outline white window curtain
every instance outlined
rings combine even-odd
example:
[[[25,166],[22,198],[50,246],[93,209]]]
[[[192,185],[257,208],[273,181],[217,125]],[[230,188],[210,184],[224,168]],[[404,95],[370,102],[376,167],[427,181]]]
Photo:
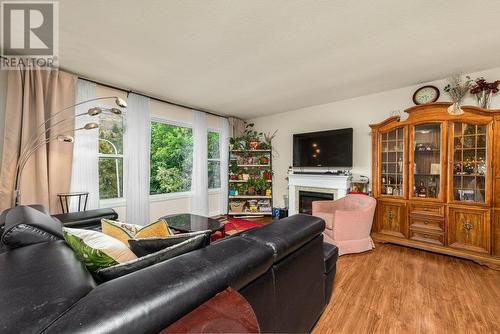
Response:
[[[221,183],[220,206],[220,214],[227,214],[228,206],[228,174],[229,168],[228,164],[229,152],[229,133],[230,131],[229,126],[229,122],[227,118],[220,118],[220,126],[221,130],[220,135],[220,155],[221,162],[220,167]]]
[[[191,213],[204,216],[208,216],[209,211],[208,192],[208,165],[207,120],[206,113],[193,110],[193,118],[194,122],[193,127],[193,159],[192,182],[191,189],[192,193],[191,204]]]
[[[139,95],[131,93],[128,97],[128,106],[125,119],[124,150],[125,170],[124,187],[124,191],[126,199],[126,219],[128,223],[147,225],[150,221],[149,183],[150,169],[150,107],[149,98]]]
[[[73,155],[70,192],[89,192],[87,206],[87,210],[99,208],[99,185],[98,162],[98,128],[93,130],[81,131],[75,132],[74,137]],[[83,80],[78,80],[76,87],[76,102],[79,102],[96,98],[96,84]],[[97,122],[96,117],[92,117],[88,115],[84,115],[75,118],[75,128],[81,128],[86,124],[92,122]],[[75,115],[83,114],[87,112],[89,108],[95,105],[83,104],[75,108]],[[72,198],[70,204],[70,211],[77,211],[78,207],[78,198]]]

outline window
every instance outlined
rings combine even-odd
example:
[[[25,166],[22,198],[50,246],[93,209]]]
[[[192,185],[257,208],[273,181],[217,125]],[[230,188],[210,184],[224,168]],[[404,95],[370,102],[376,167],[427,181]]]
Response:
[[[104,114],[99,115],[99,159],[98,163],[99,179],[99,185],[100,199],[123,198],[123,120],[121,116]]]
[[[220,136],[219,132],[209,131],[207,140],[208,144],[208,189],[221,188],[220,167]]]
[[[151,170],[150,175],[150,194],[162,194],[191,191],[191,177],[193,157],[193,136],[192,129],[188,127],[158,122],[151,122],[151,151],[150,166]]]

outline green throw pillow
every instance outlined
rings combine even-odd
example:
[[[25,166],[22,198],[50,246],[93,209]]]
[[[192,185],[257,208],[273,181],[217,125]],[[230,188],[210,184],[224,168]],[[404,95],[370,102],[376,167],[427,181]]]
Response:
[[[80,261],[83,262],[90,272],[95,273],[100,269],[137,259],[137,256],[124,244],[120,241],[112,237],[98,231],[79,229],[67,228],[63,228],[64,237],[67,243],[73,250]]]

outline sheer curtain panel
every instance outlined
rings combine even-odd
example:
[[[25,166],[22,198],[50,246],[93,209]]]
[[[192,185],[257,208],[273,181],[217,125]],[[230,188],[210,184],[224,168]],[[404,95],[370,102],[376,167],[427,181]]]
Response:
[[[75,133],[75,139],[73,149],[73,158],[71,180],[71,192],[89,192],[87,206],[88,210],[99,208],[99,184],[98,161],[98,139],[99,129],[93,129],[85,131],[79,131]],[[83,80],[78,80],[76,90],[76,101],[83,101],[96,98],[96,84]],[[85,124],[98,121],[95,117],[87,115],[75,118],[75,128],[82,128]],[[94,107],[96,105],[85,104],[75,107],[75,115],[86,113],[90,107]],[[76,211],[78,200],[77,198],[72,198],[70,211]]]
[[[192,192],[191,205],[191,212],[198,215],[207,216],[209,211],[208,194],[208,168],[207,127],[207,120],[206,113],[193,110],[193,117],[194,121],[193,128],[193,159],[192,182],[191,188]]]
[[[126,199],[126,212],[127,222],[142,225],[147,225],[150,221],[149,183],[150,171],[150,104],[149,98],[139,95],[131,93],[128,97],[128,106],[125,119],[124,148],[125,170],[124,187],[124,191]]]

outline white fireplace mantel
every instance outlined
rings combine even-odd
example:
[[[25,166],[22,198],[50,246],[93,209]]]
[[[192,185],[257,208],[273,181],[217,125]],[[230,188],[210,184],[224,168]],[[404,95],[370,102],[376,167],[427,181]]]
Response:
[[[298,204],[298,191],[301,189],[307,188],[308,191],[313,190],[317,192],[330,193],[334,193],[334,200],[346,196],[350,185],[351,176],[322,174],[288,174],[289,215],[298,213],[299,209]]]

